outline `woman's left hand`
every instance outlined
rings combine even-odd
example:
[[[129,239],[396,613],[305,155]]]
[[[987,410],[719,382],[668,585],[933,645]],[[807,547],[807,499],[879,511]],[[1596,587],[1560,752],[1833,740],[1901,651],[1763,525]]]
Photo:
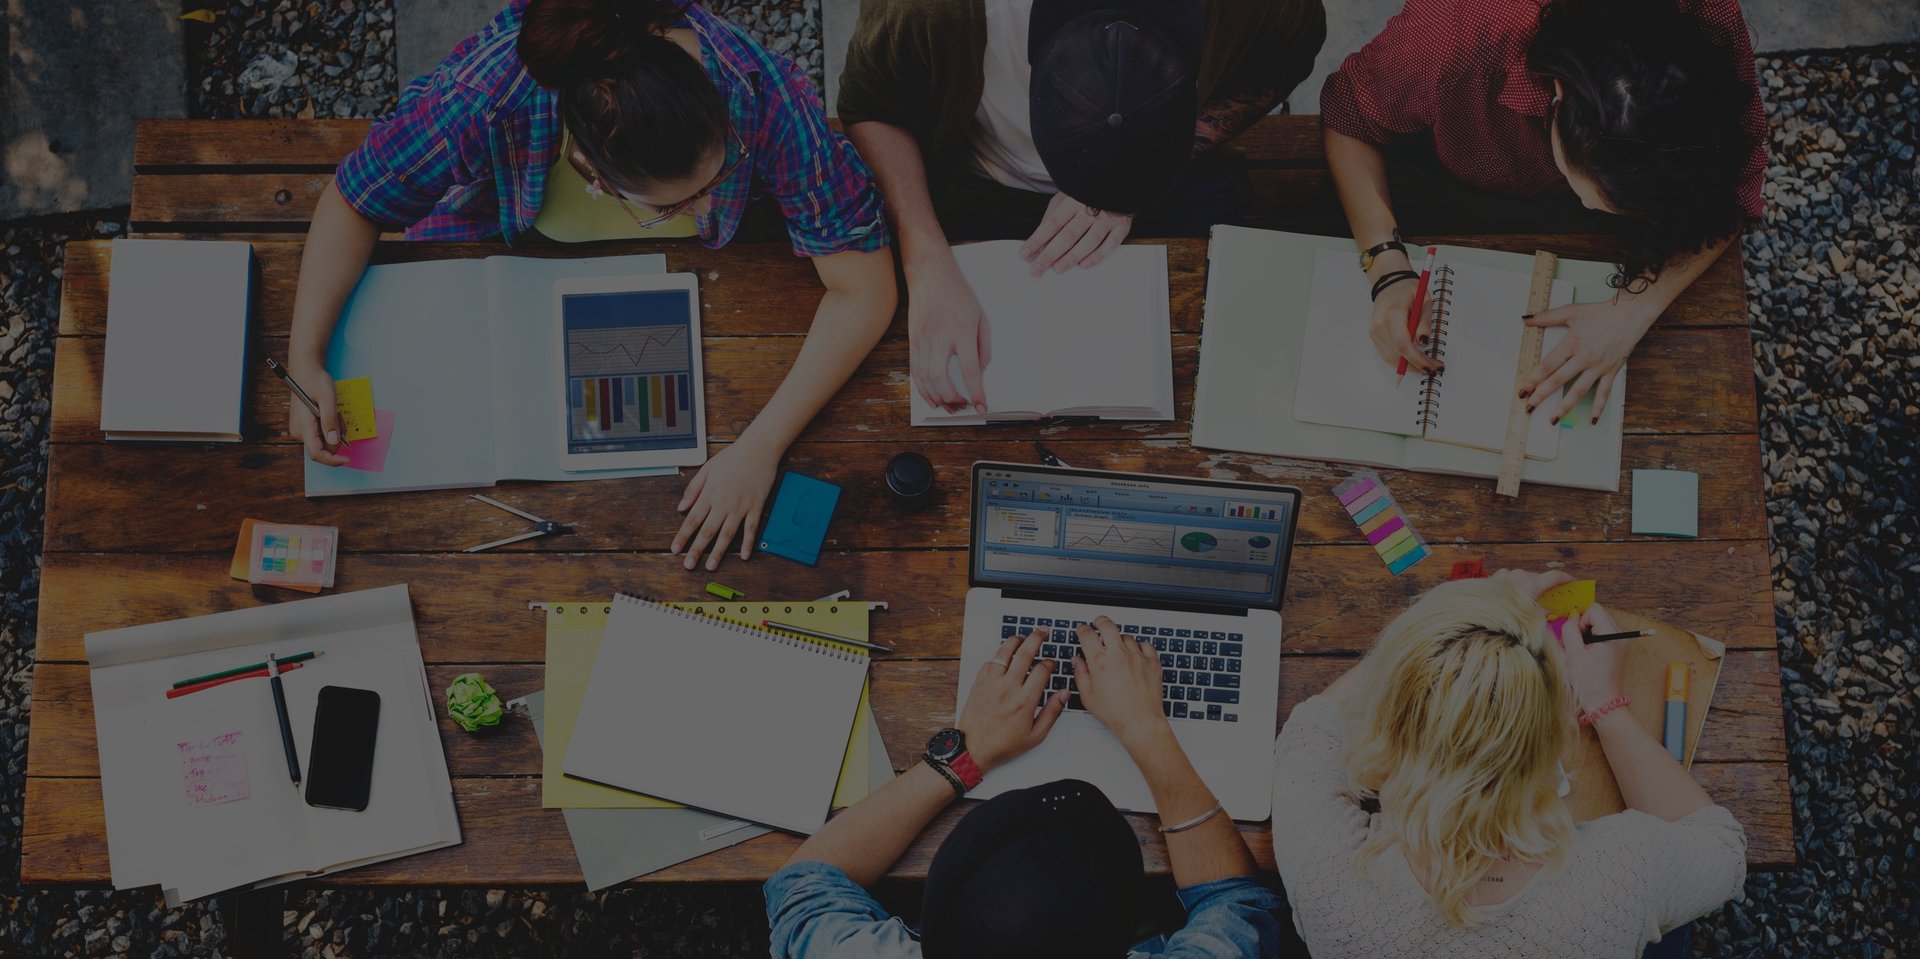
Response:
[[[676,509],[687,514],[672,542],[671,554],[685,553],[684,566],[690,570],[700,563],[701,552],[711,550],[705,561],[706,570],[715,570],[737,532],[741,538],[740,559],[750,558],[760,519],[783,449],[762,446],[745,437],[711,457],[689,483]]]
[[[1529,400],[1529,411],[1544,403],[1558,401],[1552,417],[1556,424],[1591,390],[1597,389],[1591,410],[1592,422],[1596,424],[1608,401],[1615,374],[1661,311],[1637,299],[1595,303],[1576,303],[1548,310],[1524,319],[1525,324],[1538,327],[1564,326],[1568,332],[1551,352],[1543,356],[1520,390],[1519,396]],[[1555,397],[1562,387],[1571,386],[1564,397]]]

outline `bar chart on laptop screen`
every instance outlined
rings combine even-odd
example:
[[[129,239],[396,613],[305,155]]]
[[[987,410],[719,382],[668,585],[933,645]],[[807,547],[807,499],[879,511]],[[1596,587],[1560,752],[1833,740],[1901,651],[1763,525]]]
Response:
[[[575,453],[691,448],[696,442],[697,395],[692,374],[694,350],[688,317],[689,297],[681,291],[640,291],[569,295],[563,302],[568,450]]]

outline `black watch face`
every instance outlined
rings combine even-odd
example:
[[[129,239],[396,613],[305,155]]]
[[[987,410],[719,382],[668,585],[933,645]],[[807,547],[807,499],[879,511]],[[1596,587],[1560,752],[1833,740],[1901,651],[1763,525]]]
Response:
[[[958,729],[948,728],[935,733],[928,742],[927,752],[930,757],[943,761],[949,761],[959,756],[964,750],[964,736]]]

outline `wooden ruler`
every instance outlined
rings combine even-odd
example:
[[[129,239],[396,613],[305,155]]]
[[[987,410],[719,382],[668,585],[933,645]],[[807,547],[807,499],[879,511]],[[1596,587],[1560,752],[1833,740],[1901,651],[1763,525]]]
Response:
[[[1517,367],[1496,492],[1507,497],[1517,497],[1524,467],[1527,441],[1532,417],[1527,408],[1528,400],[1518,397],[1520,387],[1539,363],[1544,337],[1544,328],[1527,325],[1524,330]],[[1557,271],[1558,259],[1556,255],[1545,251],[1535,251],[1526,313],[1537,314],[1549,309],[1554,278]]]

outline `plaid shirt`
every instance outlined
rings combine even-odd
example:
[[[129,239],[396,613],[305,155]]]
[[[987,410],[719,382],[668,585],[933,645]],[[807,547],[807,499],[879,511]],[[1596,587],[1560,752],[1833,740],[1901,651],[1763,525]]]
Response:
[[[373,125],[365,142],[341,162],[334,181],[351,207],[380,224],[405,227],[408,240],[471,241],[503,237],[510,243],[532,228],[544,194],[548,170],[559,158],[561,134],[557,95],[532,81],[515,49],[526,0],[513,0],[481,33],[460,43],[435,71],[412,81],[401,95],[396,112]],[[699,219],[701,241],[717,249],[734,237],[749,202],[764,193],[773,196],[784,213],[795,252],[806,257],[884,248],[889,242],[878,189],[848,140],[828,128],[819,94],[798,66],[758,45],[737,28],[694,3],[677,24],[697,33],[707,72],[727,103],[730,120],[750,155],[712,195],[711,211]]]
[[[1409,0],[1374,39],[1348,57],[1323,85],[1320,107],[1324,125],[1364,142],[1379,144],[1401,135],[1430,129],[1440,162],[1457,178],[1488,192],[1527,196],[1570,189],[1554,162],[1543,125],[1553,95],[1552,81],[1528,72],[1525,55],[1539,28],[1542,0]],[[1746,26],[1736,0],[1681,0],[1680,8],[1698,21],[1710,39],[1732,51],[1739,80],[1756,92],[1741,116],[1741,128],[1751,141],[1736,189],[1738,202],[1747,216],[1757,219],[1764,213],[1762,182],[1767,163],[1767,127]]]

